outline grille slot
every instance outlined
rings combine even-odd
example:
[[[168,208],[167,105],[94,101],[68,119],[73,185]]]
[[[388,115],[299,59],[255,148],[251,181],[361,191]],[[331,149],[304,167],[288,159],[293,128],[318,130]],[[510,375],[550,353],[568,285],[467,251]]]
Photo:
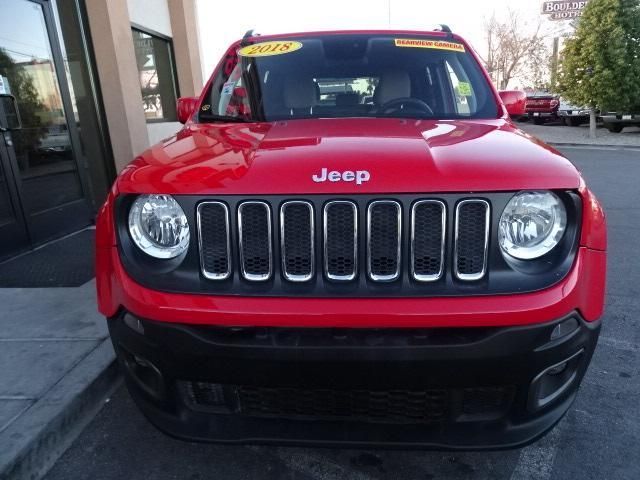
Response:
[[[200,203],[197,208],[198,230],[198,235],[201,269],[204,276],[212,280],[223,280],[228,278],[231,274],[230,235],[229,222],[229,211],[227,205],[221,202],[212,201]]]
[[[367,214],[367,269],[369,277],[375,281],[392,281],[398,279],[400,272],[402,227],[401,212],[401,207],[398,202],[384,200],[372,202],[368,207]]]
[[[271,211],[267,203],[259,201],[249,201],[241,204],[238,208],[238,222],[240,249],[240,259],[242,275],[245,279],[252,281],[265,281],[272,277],[272,252]]]
[[[314,239],[315,231],[314,227],[313,206],[307,201],[289,201],[282,205],[280,213],[281,243],[281,252],[283,275],[287,280],[295,282],[302,282],[310,280],[314,274]]]
[[[324,264],[325,274],[329,280],[348,281],[355,279],[357,274],[358,227],[357,208],[353,202],[347,201],[331,201],[324,206]]]
[[[412,275],[415,280],[422,282],[436,281],[442,277],[444,270],[446,219],[446,208],[443,202],[436,200],[423,200],[415,203],[412,208],[411,217],[411,258],[410,262]]]
[[[464,281],[473,281],[481,279],[486,273],[489,234],[490,210],[488,201],[477,199],[459,201],[456,210],[454,261],[454,272],[457,278]]]

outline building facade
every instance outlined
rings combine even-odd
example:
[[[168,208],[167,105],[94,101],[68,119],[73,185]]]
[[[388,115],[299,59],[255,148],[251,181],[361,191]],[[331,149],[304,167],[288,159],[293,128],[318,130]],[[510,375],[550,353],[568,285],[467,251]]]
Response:
[[[20,130],[0,131],[0,260],[90,225],[117,172],[144,149],[178,130],[175,107],[178,96],[198,96],[203,84],[195,0],[0,0],[0,93],[15,96],[22,126]],[[0,102],[0,117],[6,114]]]

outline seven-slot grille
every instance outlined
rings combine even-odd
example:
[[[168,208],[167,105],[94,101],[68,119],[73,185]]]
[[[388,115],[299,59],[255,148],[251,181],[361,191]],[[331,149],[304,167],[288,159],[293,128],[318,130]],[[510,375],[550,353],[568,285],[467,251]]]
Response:
[[[399,201],[383,199],[370,202],[365,208],[349,200],[332,200],[320,205],[304,200],[289,200],[277,206],[264,201],[243,201],[237,207],[237,235],[233,235],[230,219],[234,213],[225,203],[217,201],[200,202],[197,209],[201,270],[208,280],[224,280],[230,277],[236,267],[244,279],[253,282],[265,281],[272,278],[276,270],[274,245],[278,245],[279,267],[285,282],[307,282],[314,279],[318,269],[328,281],[349,282],[362,275],[375,282],[392,282],[400,278],[407,261],[410,278],[417,282],[432,282],[443,278],[449,261],[454,276],[461,281],[481,280],[486,275],[490,220],[490,204],[483,199],[463,199],[456,204],[452,221],[453,251],[449,257],[447,250],[447,205],[440,200],[420,199],[405,208]],[[404,208],[410,209],[407,228],[403,226]],[[361,234],[366,236],[363,253],[359,251]],[[362,254],[365,259],[361,273],[359,259]],[[365,232],[358,231],[360,222],[364,222]],[[278,244],[274,240],[274,230],[279,233]],[[315,248],[321,242],[321,248]]]

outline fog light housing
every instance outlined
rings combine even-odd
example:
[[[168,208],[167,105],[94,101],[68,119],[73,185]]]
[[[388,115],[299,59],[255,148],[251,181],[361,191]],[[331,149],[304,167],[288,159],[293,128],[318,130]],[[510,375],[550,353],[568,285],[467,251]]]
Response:
[[[134,331],[142,335],[145,333],[143,324],[142,324],[141,320],[134,316],[129,313],[126,313],[123,318],[124,324]]]
[[[567,366],[567,362],[563,362],[553,367],[547,371],[547,375],[549,375],[553,376],[561,374],[562,372],[566,370]]]
[[[148,395],[157,400],[162,400],[165,396],[165,384],[163,376],[158,367],[149,360],[139,355],[133,354],[121,346],[118,347],[122,360],[131,380],[142,390]]]
[[[573,317],[572,317],[557,324],[553,329],[550,336],[551,341],[567,336],[578,328],[578,321]]]
[[[556,400],[573,386],[577,377],[584,349],[581,350],[562,361],[548,367],[538,374],[531,383],[529,390],[528,407],[529,411],[536,411],[543,408]]]

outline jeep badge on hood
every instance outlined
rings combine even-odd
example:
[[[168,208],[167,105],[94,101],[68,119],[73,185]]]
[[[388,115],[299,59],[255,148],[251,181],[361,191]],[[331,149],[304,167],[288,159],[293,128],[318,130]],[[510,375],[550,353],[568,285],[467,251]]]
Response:
[[[322,168],[320,174],[312,175],[313,181],[319,183],[327,181],[334,182],[344,181],[345,182],[354,182],[359,185],[370,180],[371,177],[369,172],[365,170],[350,171],[348,170],[343,172],[333,171],[328,172],[328,168]]]

